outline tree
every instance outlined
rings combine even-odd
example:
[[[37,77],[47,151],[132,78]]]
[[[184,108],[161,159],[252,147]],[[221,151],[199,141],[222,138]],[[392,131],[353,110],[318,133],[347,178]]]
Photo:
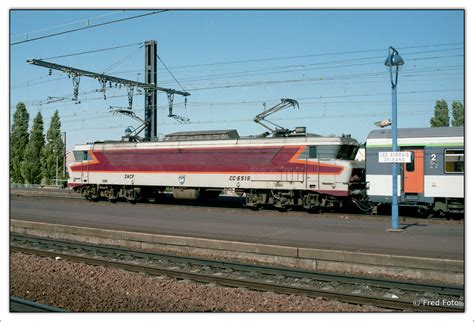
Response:
[[[28,143],[29,137],[28,129],[29,117],[25,104],[23,102],[19,102],[16,106],[16,110],[14,114],[13,120],[13,124],[11,129],[10,142],[10,175],[12,182],[19,183],[23,183],[23,178],[21,172],[21,162],[23,161],[24,151]]]
[[[462,102],[458,101],[453,101],[452,106],[452,114],[453,118],[451,124],[453,127],[456,126],[464,126],[464,106]]]
[[[435,106],[434,117],[432,117],[430,121],[431,125],[431,127],[449,127],[449,109],[447,104],[445,100],[437,100]]]
[[[28,144],[24,152],[24,158],[21,164],[21,171],[23,178],[26,183],[37,184],[41,183],[42,175],[41,171],[42,155],[42,150],[44,146],[43,121],[41,113],[39,111],[33,121],[33,124]]]
[[[43,177],[45,181],[45,184],[50,185],[58,176],[58,179],[63,178],[64,168],[64,144],[62,140],[61,131],[61,124],[59,116],[57,109],[51,119],[50,126],[47,132],[46,137],[46,144],[43,149],[42,153],[43,157],[42,170]]]

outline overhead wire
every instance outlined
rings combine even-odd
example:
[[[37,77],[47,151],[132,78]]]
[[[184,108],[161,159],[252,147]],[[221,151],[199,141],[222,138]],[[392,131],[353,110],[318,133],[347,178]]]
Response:
[[[100,52],[107,51],[124,48],[141,45],[143,43],[136,43],[132,44],[122,45],[119,46],[103,48],[92,50],[82,52],[66,54],[61,55],[57,56],[43,58],[39,58],[39,60],[46,60],[62,58],[75,56]]]
[[[287,73],[302,72],[329,69],[342,68],[362,66],[381,64],[378,60],[373,62],[369,62],[352,64],[341,65],[335,66],[328,66],[309,68],[304,68],[296,70],[286,71],[276,71],[260,73],[252,73],[237,75],[233,75],[233,77],[243,77],[276,74]],[[464,55],[459,55],[439,56],[427,57],[423,57],[424,60],[437,59],[441,58],[454,57],[460,57]],[[200,80],[219,79],[227,77],[228,75],[223,76],[213,77],[208,79],[202,78],[195,78]]]
[[[321,100],[326,99],[341,98],[356,97],[360,96],[361,97],[373,96],[382,95],[389,95],[386,93],[371,93],[369,94],[347,95],[330,96],[308,97],[298,98],[298,100],[306,100],[306,104],[321,103]],[[405,77],[420,77],[419,73],[424,73],[425,77],[430,72],[439,74],[442,71],[448,71],[450,67],[456,69],[463,68],[463,65],[452,65],[448,67],[439,66],[434,68],[417,69],[416,71],[405,73],[404,74]],[[323,79],[319,78],[319,80],[323,80],[346,81],[351,79],[355,79],[355,77],[374,77],[375,74],[378,78],[382,76],[379,71],[374,73],[365,73],[365,76],[360,74],[338,75],[329,76],[325,76]],[[409,94],[413,94],[435,92],[460,91],[463,91],[463,89],[445,89],[443,90],[417,91],[404,92],[400,92],[399,95]],[[168,71],[175,81],[184,89],[184,87],[176,78],[171,72],[169,68],[164,64],[162,60],[158,57],[164,66]],[[255,86],[256,82],[247,82],[239,84],[235,84],[236,87],[251,86]],[[85,102],[95,100],[103,99],[103,96],[97,97],[85,98],[81,100]],[[351,65],[346,64],[339,66],[324,66],[328,69],[334,68],[347,67]],[[431,59],[443,57],[457,57],[463,55],[451,55],[449,56],[444,56],[432,57]],[[281,81],[275,81],[274,84],[277,82],[286,83],[292,82],[297,80],[283,80]],[[127,95],[116,95],[114,96],[110,96],[109,98],[127,97]],[[360,60],[364,60],[376,58],[377,57],[361,57]],[[276,69],[291,68],[287,66],[281,66],[273,68]],[[313,65],[318,65],[332,63],[330,62],[320,62]],[[273,84],[267,81],[265,82],[260,82],[260,84],[269,85]],[[221,120],[216,120],[212,122],[226,123]],[[324,103],[331,104],[335,104],[337,103],[328,101]],[[301,82],[306,82],[311,81],[310,79],[305,79]],[[199,124],[199,122],[191,122],[191,124]],[[333,64],[340,63],[340,61],[332,62]],[[220,103],[213,103],[214,107]],[[82,53],[74,53],[77,54],[84,54],[88,52],[84,52]],[[426,59],[426,57],[421,57],[418,59]],[[338,104],[347,104],[350,102],[344,103],[342,102]],[[164,108],[167,106],[159,106],[159,108]],[[214,87],[210,89],[216,89],[220,87]],[[456,50],[460,48],[450,49],[451,50]],[[294,65],[296,66],[300,66],[305,64]],[[166,123],[161,123],[161,125],[166,125]],[[55,58],[61,58],[59,55]],[[65,103],[61,106],[67,106]],[[415,60],[419,58],[415,58],[411,60]],[[269,73],[261,73],[265,75]],[[176,106],[180,106],[179,104],[175,104]],[[435,52],[433,51],[425,51],[428,52]],[[95,91],[90,92],[97,92],[97,90],[93,90]],[[253,75],[246,75],[249,76],[255,76]],[[214,78],[217,79],[223,79],[221,78]],[[114,69],[117,66],[113,66]],[[229,87],[227,84],[225,87]],[[447,51],[445,50],[439,50],[442,51]],[[416,53],[411,53],[412,54],[418,54]],[[70,55],[75,55],[73,54],[67,54]],[[120,62],[123,58],[118,61]],[[410,53],[407,53],[408,56]],[[96,119],[97,117],[92,118]],[[344,76],[346,77],[344,80]],[[28,84],[28,86],[32,84]],[[313,101],[309,100],[313,99]],[[78,115],[80,116],[84,114]],[[423,53],[425,52],[418,52]]]
[[[90,18],[82,19],[71,22],[66,23],[45,28],[25,33],[12,36],[12,38],[16,38],[33,34],[53,29],[55,29],[71,25],[77,24],[82,22],[86,22],[94,20],[108,16],[113,15],[124,12],[126,10],[119,10],[121,11],[116,11],[102,15],[96,16]]]
[[[221,102],[193,102],[193,107],[201,107],[206,108],[210,107],[225,108],[229,108],[234,106],[238,106],[252,108],[262,103],[270,100],[271,99],[263,100],[251,101]],[[337,105],[360,104],[360,108],[373,108],[366,105],[381,104],[387,104],[386,100],[355,101],[354,101],[350,101],[323,102],[311,101],[305,102],[305,106],[301,108],[312,109],[317,104]],[[420,104],[434,104],[431,99],[425,99],[421,100],[400,100],[399,102],[401,106],[420,106]],[[110,115],[110,111],[103,112],[81,113],[80,117],[95,115],[93,116],[102,115]],[[61,120],[78,117],[76,113],[71,114],[65,114],[61,115]],[[457,101],[464,102],[464,99],[446,97],[443,99],[450,101]],[[144,108],[134,108],[135,113],[144,111]],[[158,105],[157,109],[164,109],[168,107],[167,105]],[[182,104],[176,103],[177,106]],[[308,106],[309,103],[313,106]],[[69,122],[68,120],[63,122]]]
[[[293,83],[297,84],[314,82],[325,81],[343,81],[360,80],[365,78],[376,79],[383,79],[386,75],[379,72],[375,72],[371,73],[357,73],[337,75],[326,75],[313,78],[297,79],[289,79],[274,81],[261,81],[238,83],[227,83],[217,86],[211,88],[222,88],[241,87],[263,85],[285,84],[289,84]],[[462,69],[462,65],[448,65],[446,66],[440,66],[433,68],[420,68],[415,71],[407,72],[404,73],[404,77],[409,78],[431,77],[435,75],[442,76],[457,75],[457,73],[444,73],[447,71],[459,69]],[[34,101],[43,100],[40,98],[25,101],[25,103],[36,102]],[[59,96],[63,96],[71,98],[73,97],[66,94],[65,94]],[[365,80],[361,82],[361,84],[369,82]],[[96,89],[91,92],[96,92],[99,90]],[[55,81],[62,78],[54,79]],[[84,95],[84,92],[79,93]]]
[[[340,60],[338,61],[327,62],[323,62],[312,64],[302,64],[283,66],[276,67],[256,70],[254,69],[248,70],[252,72],[257,71],[268,71],[285,68],[306,66],[326,64],[331,63],[338,63],[352,60]],[[223,77],[215,77],[218,76],[222,76],[233,75],[234,73],[229,73],[225,74],[215,74],[209,75],[199,76],[195,78],[187,78],[183,80],[189,81],[195,79],[208,80],[219,79]],[[458,43],[453,44],[443,44],[427,45],[407,47],[405,48],[417,48],[436,47],[450,45],[458,45]],[[448,49],[433,50],[412,53],[408,53],[405,55],[409,55],[423,53],[463,49],[461,48],[452,48]],[[99,49],[81,53],[75,53],[61,56],[51,57],[54,58],[65,57],[69,55],[75,55],[92,52],[104,50],[108,50],[109,48]],[[361,60],[375,58],[379,58],[376,56],[372,57],[364,57],[353,59],[356,60]],[[244,74],[238,77],[249,76],[253,76],[253,74],[246,74],[242,71],[235,73],[237,74]],[[162,60],[161,60],[166,69],[170,72],[174,67],[169,68],[165,66]],[[180,66],[174,68],[182,68],[196,65],[189,65],[187,66]],[[127,72],[141,72],[141,70],[132,70]],[[109,49],[122,48],[122,46],[118,46],[116,47],[111,47]],[[430,59],[436,59],[444,56],[437,56]],[[166,83],[173,80],[165,80],[161,83]],[[133,46],[134,44],[129,45],[122,45],[124,47],[129,46]],[[338,52],[341,54],[348,52]],[[302,55],[305,56],[314,56],[312,55]],[[173,74],[172,78],[176,78]],[[299,56],[291,56],[294,57],[301,57]],[[237,62],[243,62],[241,61],[234,61]],[[222,63],[215,63],[218,64],[224,64]],[[448,55],[443,57],[449,57]],[[334,54],[338,54],[338,53],[331,53]],[[283,71],[286,72],[291,72],[289,71]],[[116,72],[119,73],[124,73],[122,72]],[[32,85],[31,83],[28,85]]]
[[[35,79],[25,82],[19,83],[15,85],[12,85],[11,89],[22,88],[22,87],[39,85],[41,84],[64,79],[69,79],[65,75],[64,77],[60,77],[53,79],[35,82],[29,82]],[[427,71],[434,71],[443,70],[446,68],[453,68],[450,70],[458,69],[462,69],[465,65],[449,65],[445,66],[440,66],[431,68]],[[362,77],[366,76],[367,77],[378,73],[372,73],[370,74],[353,74],[354,77]],[[159,83],[163,84],[163,85],[171,83],[171,80],[165,80]],[[425,72],[424,69],[417,68],[417,73]],[[402,75],[405,77],[409,76],[411,72],[406,72]],[[328,75],[330,76],[324,76],[321,78],[326,79],[334,76]],[[41,79],[47,77],[47,75],[36,79]],[[116,72],[113,74],[118,74],[121,72]],[[261,82],[266,82],[265,80]]]
[[[377,59],[374,63],[380,62],[381,56],[373,56],[369,57],[362,57],[340,60],[326,61],[322,62],[312,63],[304,63],[272,67],[254,69],[244,70],[243,72],[241,67],[238,72],[230,73],[219,74],[215,74],[204,76],[200,76],[197,78],[202,78],[202,77],[206,78],[210,76],[232,75],[245,74],[248,72],[269,71],[288,68],[298,68],[310,66],[324,65],[329,64],[338,64],[342,63],[359,61]],[[459,50],[463,48],[450,48],[452,49],[447,49],[424,51],[404,54],[405,57],[417,54],[425,53],[442,52],[446,51]],[[184,80],[191,80],[191,78],[188,78]]]
[[[338,52],[324,53],[301,55],[289,56],[271,57],[242,60],[219,62],[209,63],[177,66],[169,67],[172,69],[187,68],[207,66],[215,65],[232,64],[246,63],[253,62],[268,61],[279,60],[291,59],[312,57],[340,55],[349,54],[367,53],[371,52],[384,51],[388,50],[385,48],[377,48],[379,49],[374,49],[351,51],[344,51]],[[450,46],[459,45],[463,45],[463,43],[446,43],[444,44],[437,44],[425,45],[411,46],[399,47],[399,51],[401,49],[425,48],[434,47]]]
[[[277,121],[282,120],[290,121],[299,120],[322,120],[326,118],[335,118],[339,119],[348,118],[370,118],[375,117],[386,116],[388,113],[382,113],[360,114],[361,113],[353,114],[324,115],[298,117],[296,118],[274,118],[273,120]],[[246,119],[240,119],[228,121],[228,120],[197,121],[192,121],[188,124],[215,124],[213,123],[225,124],[251,122],[252,118]],[[91,130],[107,130],[123,128],[123,126],[111,126],[107,127],[101,126],[100,127],[76,128],[66,130],[69,132]],[[412,111],[408,112],[399,112],[400,116],[427,115],[432,114],[432,111]],[[158,125],[163,126],[172,126],[176,123],[163,122],[158,122]]]
[[[168,11],[169,10],[157,10],[155,11],[130,17],[123,18],[111,21],[100,23],[94,25],[90,25],[65,31],[55,33],[38,37],[10,43],[10,46],[12,46],[25,43],[39,40],[56,36],[83,30],[88,29],[90,29],[111,24],[139,18],[161,13]]]
[[[385,91],[384,93],[371,93],[359,94],[337,95],[318,96],[308,97],[295,97],[298,101],[311,100],[315,100],[320,101],[324,99],[342,98],[357,97],[362,97],[383,96],[391,94]],[[435,90],[415,91],[403,91],[398,93],[398,95],[421,94],[439,92],[450,92],[463,91],[463,89],[439,89]],[[82,99],[81,102],[85,102],[99,100],[103,100],[103,96],[91,97],[93,98]],[[115,98],[119,98],[126,97],[129,95],[114,95],[109,97],[110,99]],[[63,106],[73,105],[77,104],[74,101],[69,104],[64,104]],[[213,103],[212,106],[217,105],[217,103]],[[163,105],[162,108],[167,107],[167,105]],[[134,96],[142,95],[140,94],[135,94]],[[51,106],[52,109],[56,106]],[[92,93],[96,91],[91,91]]]

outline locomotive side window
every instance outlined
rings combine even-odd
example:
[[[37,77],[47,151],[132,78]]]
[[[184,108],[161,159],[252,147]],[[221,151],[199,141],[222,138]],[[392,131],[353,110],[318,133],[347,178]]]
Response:
[[[338,145],[320,145],[317,150],[317,154],[320,159],[333,159],[337,157],[339,150],[340,146]]]
[[[448,173],[464,173],[464,150],[452,149],[448,149],[450,150],[445,150],[444,156],[445,172]]]
[[[309,146],[309,149],[302,153],[300,158],[306,158],[306,151],[308,154],[308,158],[315,159],[313,158],[328,159],[333,159],[335,158],[345,160],[354,160],[358,150],[358,146],[348,145],[320,145],[318,146]]]

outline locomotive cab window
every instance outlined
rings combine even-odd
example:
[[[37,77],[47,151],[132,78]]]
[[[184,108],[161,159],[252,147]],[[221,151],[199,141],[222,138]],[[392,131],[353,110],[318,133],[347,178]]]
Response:
[[[347,160],[354,160],[359,148],[358,146],[350,145],[341,145],[338,153],[337,156],[338,159]]]
[[[452,149],[448,149],[450,150],[445,150],[444,157],[445,172],[448,173],[464,173],[464,150]]]
[[[317,158],[316,146],[309,146],[309,158]]]
[[[75,160],[76,161],[83,161],[92,160],[92,158],[89,154],[88,151],[75,151],[73,152]]]

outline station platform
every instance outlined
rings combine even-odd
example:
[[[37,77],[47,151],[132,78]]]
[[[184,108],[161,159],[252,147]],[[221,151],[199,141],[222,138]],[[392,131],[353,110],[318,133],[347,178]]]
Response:
[[[92,203],[79,199],[12,197],[10,219],[102,229],[174,236],[190,237],[239,242],[353,252],[453,260],[464,260],[464,225],[462,221],[429,220],[400,217],[401,232],[387,232],[390,225],[390,217],[331,214],[324,215],[310,214],[300,211],[293,211],[282,213],[275,210],[252,211],[240,207],[231,200],[204,205],[160,204],[136,204],[118,203],[114,204],[104,201]]]

